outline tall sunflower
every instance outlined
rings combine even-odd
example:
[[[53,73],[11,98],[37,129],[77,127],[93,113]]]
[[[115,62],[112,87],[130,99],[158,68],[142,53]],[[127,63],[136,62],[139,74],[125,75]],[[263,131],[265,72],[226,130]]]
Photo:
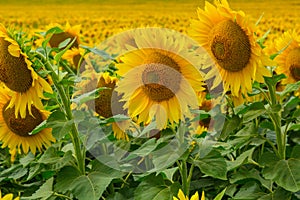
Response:
[[[77,86],[81,90],[75,91],[74,96],[90,92],[97,88],[106,88],[98,92],[100,96],[93,101],[92,100],[85,103],[84,108],[93,110],[98,115],[101,117],[108,118],[112,117],[118,114],[122,114],[126,115],[128,113],[122,107],[124,103],[119,102],[120,96],[116,93],[114,89],[118,80],[116,77],[110,76],[108,72],[102,73],[96,73],[91,67],[87,67],[87,69],[83,73],[84,80],[80,82]],[[120,139],[129,140],[128,136],[125,131],[130,127],[130,121],[126,120],[125,121],[115,122],[112,123],[112,128],[116,139]]]
[[[2,141],[2,148],[8,147],[11,155],[12,160],[14,160],[16,154],[23,152],[26,154],[30,151],[35,154],[37,150],[41,151],[43,147],[47,147],[51,145],[51,142],[55,142],[55,139],[52,135],[50,128],[46,128],[37,133],[33,135],[28,135],[32,130],[42,122],[48,118],[49,112],[39,109],[33,105],[31,105],[30,114],[29,113],[29,109],[26,109],[26,113],[25,118],[17,117],[15,115],[15,107],[9,107],[11,99],[11,97],[6,93],[5,89],[2,89],[0,95],[0,141]]]
[[[116,65],[118,69],[117,73],[124,78],[119,82],[116,91],[123,95],[122,99],[125,103],[124,108],[128,109],[129,115],[133,118],[137,118],[137,122],[147,124],[154,118],[157,124],[157,128],[162,129],[166,128],[169,121],[172,124],[184,119],[184,116],[190,116],[189,108],[197,108],[199,103],[196,92],[204,90],[201,74],[197,69],[190,61],[194,59],[194,55],[189,53],[188,49],[190,44],[183,36],[174,32],[165,29],[151,28],[147,28],[139,32],[134,38],[137,48],[131,50],[124,54],[118,59],[122,62]]]
[[[38,108],[42,109],[43,107],[41,100],[41,98],[44,98],[43,92],[52,93],[52,89],[48,83],[33,70],[32,64],[29,60],[26,54],[22,52],[17,42],[12,39],[9,35],[6,29],[0,24],[0,81],[10,90],[9,94],[13,97],[12,98],[7,108],[14,108],[16,118],[20,112],[20,118],[25,118],[27,109],[31,115],[31,104],[33,104]]]
[[[242,11],[233,11],[226,0],[217,0],[213,5],[208,2],[205,2],[205,10],[197,9],[198,19],[191,22],[191,26],[190,35],[196,39],[202,47],[204,47],[211,55],[213,62],[212,68],[206,75],[205,79],[214,79],[214,83],[212,89],[223,83],[224,93],[230,91],[233,97],[238,97],[242,94],[245,95],[252,90],[252,83],[255,81],[262,82],[264,81],[263,76],[269,76],[270,72],[264,66],[274,64],[269,60],[267,56],[263,54],[261,47],[257,44],[255,36],[255,27],[248,22],[248,19]],[[220,74],[220,76],[216,76],[216,74]]]
[[[283,52],[276,56],[274,60],[278,63],[278,67],[275,70],[277,74],[284,74],[288,77],[287,78],[282,80],[283,85],[300,81],[300,36],[298,36],[298,35],[295,30],[293,31],[288,31],[283,34],[282,37],[276,39],[273,44],[275,44],[270,48],[269,52],[276,53],[280,51],[285,50]],[[300,89],[296,94],[296,95],[300,95]]]

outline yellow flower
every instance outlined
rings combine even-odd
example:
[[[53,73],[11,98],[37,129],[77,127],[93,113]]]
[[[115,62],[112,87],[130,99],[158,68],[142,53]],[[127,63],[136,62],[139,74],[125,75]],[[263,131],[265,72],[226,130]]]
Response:
[[[49,29],[56,27],[60,28],[63,32],[56,33],[47,35],[46,38],[51,37],[51,38],[49,41],[49,45],[53,48],[57,48],[61,42],[65,41],[65,40],[69,38],[71,39],[70,43],[74,38],[76,38],[70,49],[75,48],[79,48],[80,40],[80,27],[82,26],[78,25],[72,26],[67,22],[65,26],[55,23],[54,24],[50,24],[44,28],[47,30],[51,30]],[[35,41],[35,42],[37,46],[42,46],[42,42],[46,39],[42,38],[40,38]]]
[[[89,109],[94,110],[96,114],[102,117],[107,118],[113,117],[113,116],[118,114],[122,114],[126,115],[127,113],[122,107],[124,103],[119,102],[120,97],[117,94],[114,89],[118,80],[116,77],[110,76],[108,72],[102,73],[96,73],[94,69],[86,65],[87,69],[81,74],[85,79],[76,86],[81,90],[75,91],[74,96],[90,92],[97,88],[105,87],[105,89],[99,91],[99,97],[92,101],[92,100],[85,103],[85,109]],[[129,140],[128,136],[125,132],[130,126],[130,121],[128,120],[117,122],[113,122],[112,125],[113,132],[116,139],[120,139]]]
[[[184,195],[183,191],[180,189],[178,193],[177,197],[173,197],[173,200],[189,200],[189,197]],[[199,200],[199,196],[197,191],[191,198],[190,200]],[[205,200],[204,191],[202,193],[201,200]]]
[[[252,91],[252,83],[255,81],[262,82],[264,81],[263,76],[267,76],[271,75],[264,65],[270,65],[274,64],[264,55],[261,48],[254,37],[255,27],[249,24],[248,19],[242,11],[232,11],[226,0],[215,1],[215,6],[214,6],[208,2],[205,3],[205,10],[197,9],[198,19],[192,21],[190,35],[196,39],[202,47],[204,47],[210,54],[214,64],[211,69],[207,74],[205,78],[208,79],[215,79],[211,89],[215,88],[223,82],[224,94],[229,90],[233,96],[238,97],[242,94],[246,95],[247,93]]]
[[[276,53],[284,49],[284,51],[280,54],[276,56],[274,60],[278,63],[278,67],[275,70],[277,74],[284,74],[288,77],[287,78],[282,80],[283,85],[300,81],[300,36],[298,36],[298,35],[295,30],[293,31],[288,31],[283,34],[282,37],[277,38],[274,42],[272,47],[270,47],[270,51],[272,51],[272,53]],[[297,95],[299,95],[300,91],[300,90],[298,90]]]
[[[76,69],[80,69],[81,66],[84,61],[84,50],[79,48],[73,48],[68,50],[63,54],[62,58],[66,60],[70,63],[72,68]]]
[[[8,147],[10,152],[12,161],[14,161],[15,157],[17,153],[22,153],[22,150],[26,155],[30,150],[34,155],[37,150],[41,151],[43,147],[47,147],[51,145],[51,142],[55,142],[55,139],[52,135],[50,128],[46,128],[37,133],[33,135],[29,135],[29,133],[49,116],[49,112],[44,110],[40,110],[33,105],[30,106],[31,114],[29,114],[29,110],[27,109],[25,118],[15,117],[15,107],[10,108],[9,106],[11,98],[6,92],[3,88],[0,93],[0,141],[2,141],[2,148]]]
[[[123,95],[122,99],[125,103],[124,108],[128,109],[129,115],[133,118],[137,118],[137,123],[149,124],[153,118],[156,120],[158,130],[166,128],[168,121],[172,124],[177,123],[185,118],[183,116],[189,116],[190,112],[189,108],[196,108],[199,104],[196,92],[204,90],[201,73],[190,63],[188,59],[193,59],[193,54],[188,54],[188,44],[183,36],[174,34],[176,33],[162,29],[154,29],[144,29],[135,35],[135,41],[137,48],[130,47],[130,51],[120,57],[121,63],[115,65],[118,69],[117,73],[124,78],[117,84],[117,92]]]
[[[10,90],[9,94],[12,98],[7,108],[14,108],[16,118],[20,112],[20,118],[24,118],[26,114],[27,109],[31,115],[31,104],[33,104],[38,108],[43,108],[41,98],[44,98],[43,92],[52,93],[52,89],[48,83],[41,77],[36,73],[32,67],[32,63],[28,59],[27,55],[22,52],[17,42],[10,38],[8,34],[6,29],[0,24],[0,81]]]
[[[0,191],[0,200],[18,200],[21,198],[19,197],[13,198],[13,194],[12,193],[6,194],[6,195],[2,197],[1,190]]]

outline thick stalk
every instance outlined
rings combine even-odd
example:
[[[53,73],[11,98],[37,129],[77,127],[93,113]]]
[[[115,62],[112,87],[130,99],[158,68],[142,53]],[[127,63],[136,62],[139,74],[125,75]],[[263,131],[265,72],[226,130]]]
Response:
[[[73,116],[70,105],[70,100],[65,92],[64,87],[57,82],[58,78],[58,77],[49,61],[41,54],[37,52],[38,57],[42,60],[47,70],[51,72],[53,80],[53,82],[58,92],[62,102],[67,119],[71,121],[73,120]],[[85,174],[85,165],[84,161],[85,157],[85,153],[84,149],[81,148],[81,145],[78,130],[75,124],[73,122],[71,133],[71,137],[75,152],[77,161],[77,165],[79,169],[82,174]]]

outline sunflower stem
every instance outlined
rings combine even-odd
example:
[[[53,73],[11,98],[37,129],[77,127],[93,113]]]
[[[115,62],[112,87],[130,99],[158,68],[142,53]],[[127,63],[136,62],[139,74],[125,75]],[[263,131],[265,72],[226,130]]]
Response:
[[[186,161],[182,161],[181,166],[181,170],[182,184],[184,195],[185,193],[188,197],[189,195],[189,187],[188,182],[187,169],[187,165]]]
[[[276,106],[280,105],[276,97],[276,86],[274,85],[268,85],[270,100],[269,105],[270,103],[271,110],[269,113],[269,115],[274,126],[274,128],[276,135],[277,149],[278,153],[278,157],[281,159],[285,159],[286,157],[286,142],[285,135],[286,134],[282,133],[281,126],[281,109],[278,111],[276,111]],[[275,108],[275,111],[273,111],[273,108]]]
[[[46,69],[50,71],[53,79],[53,82],[61,98],[62,103],[64,107],[64,111],[68,120],[72,121],[73,119],[73,114],[71,110],[71,105],[70,100],[67,95],[63,86],[59,84],[60,83],[56,80],[60,80],[58,76],[55,72],[50,62],[41,54],[37,52],[36,53],[37,57],[42,60]],[[72,143],[73,143],[77,161],[77,166],[82,174],[85,174],[85,162],[84,164],[85,156],[85,150],[81,146],[78,129],[77,128],[75,124],[73,122],[71,134]]]

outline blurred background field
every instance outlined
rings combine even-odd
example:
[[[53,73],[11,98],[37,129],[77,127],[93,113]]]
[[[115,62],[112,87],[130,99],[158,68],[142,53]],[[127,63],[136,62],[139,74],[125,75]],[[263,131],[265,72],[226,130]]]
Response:
[[[95,45],[111,35],[121,32],[124,30],[138,27],[151,26],[156,26],[174,29],[181,32],[186,33],[189,27],[190,19],[196,17],[196,11],[197,7],[203,8],[204,4],[204,0],[175,0],[165,1],[152,0],[148,1],[136,0],[125,1],[117,0],[104,1],[90,0],[79,0],[75,1],[69,0],[44,0],[40,1],[36,0],[31,1],[27,0],[23,1],[19,0],[0,0],[0,22],[7,27],[12,27],[21,28],[26,32],[33,32],[40,29],[43,30],[49,23],[58,23],[63,24],[67,21],[72,25],[81,24],[81,33],[85,44],[91,45]],[[247,14],[251,16],[251,19],[254,23],[263,13],[264,15],[259,25],[258,35],[261,35],[269,29],[271,30],[268,40],[270,40],[286,30],[294,28],[300,31],[300,26],[299,22],[300,18],[300,2],[297,0],[288,1],[280,0],[269,0],[265,1],[257,0],[228,0],[231,7],[236,10],[242,10]]]

